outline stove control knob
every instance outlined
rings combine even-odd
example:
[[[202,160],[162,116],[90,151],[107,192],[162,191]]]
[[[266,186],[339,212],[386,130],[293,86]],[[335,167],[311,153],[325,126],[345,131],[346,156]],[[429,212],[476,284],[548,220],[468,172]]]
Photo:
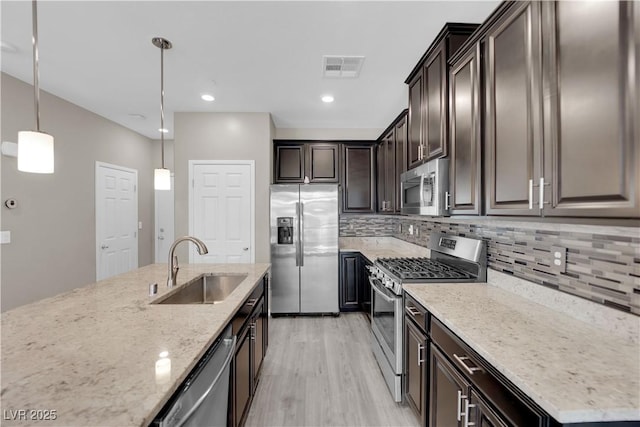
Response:
[[[385,277],[384,283],[387,288],[389,288],[393,289],[394,285],[394,281],[391,279],[387,277],[386,279]]]

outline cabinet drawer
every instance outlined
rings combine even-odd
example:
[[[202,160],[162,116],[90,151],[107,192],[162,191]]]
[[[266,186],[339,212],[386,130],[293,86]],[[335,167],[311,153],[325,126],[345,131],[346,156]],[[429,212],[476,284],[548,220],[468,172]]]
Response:
[[[232,333],[237,336],[239,335],[241,331],[248,322],[254,307],[259,306],[260,300],[264,293],[264,283],[260,283],[243,304],[235,315],[232,322]]]
[[[514,425],[526,427],[531,426],[541,427],[545,421],[544,412],[533,405],[527,397],[483,359],[472,351],[473,350],[450,331],[439,321],[432,317],[430,321],[431,331],[431,338],[434,344],[439,347],[449,360],[470,383],[485,396],[490,405],[496,407],[503,417]]]
[[[420,328],[425,334],[428,330],[428,313],[426,309],[412,297],[409,294],[405,293],[405,315],[413,320]]]

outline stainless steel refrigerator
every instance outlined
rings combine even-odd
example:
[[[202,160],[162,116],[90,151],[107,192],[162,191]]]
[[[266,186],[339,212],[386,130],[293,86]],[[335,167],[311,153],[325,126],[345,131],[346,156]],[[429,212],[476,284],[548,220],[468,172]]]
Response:
[[[270,186],[271,268],[271,313],[275,315],[282,314],[339,313],[338,296],[338,185],[279,184]]]

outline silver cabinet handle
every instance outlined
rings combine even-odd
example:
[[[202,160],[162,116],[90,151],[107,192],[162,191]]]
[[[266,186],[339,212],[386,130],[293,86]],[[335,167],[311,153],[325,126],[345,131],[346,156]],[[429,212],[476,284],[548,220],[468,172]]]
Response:
[[[424,359],[422,358],[421,357],[423,353],[424,348],[426,348],[423,345],[419,344],[418,347],[418,366],[422,365],[423,362],[424,364]]]
[[[462,400],[467,399],[467,396],[462,394],[462,390],[458,390],[457,393],[457,420],[461,422],[461,417],[465,416],[465,414],[462,410]]]
[[[407,306],[406,309],[411,315],[415,317],[416,316],[421,314],[415,307]]]
[[[544,177],[541,177],[539,183],[539,208],[542,210],[544,206],[544,188],[546,185],[550,185],[550,183],[545,184],[544,179]]]
[[[453,357],[465,371],[471,375],[472,375],[477,371],[482,371],[483,369],[479,367],[475,366],[471,366],[471,367],[464,363],[464,360],[472,360],[467,356],[459,356],[455,353],[454,352]]]
[[[528,194],[529,210],[533,209],[533,179],[529,179]]]
[[[246,304],[247,304],[247,306],[251,307],[255,306],[256,302],[257,304],[257,299],[253,298],[254,299],[249,299]]]
[[[446,191],[445,194],[445,210],[449,210],[450,208],[450,203],[451,193],[448,191]]]
[[[102,244],[101,247],[101,249],[105,249],[109,248],[109,246],[105,244]]]
[[[465,399],[465,404],[464,419],[465,417],[464,423],[464,427],[475,426],[475,422],[469,422],[469,408],[473,408],[477,405],[473,404],[470,404],[468,398],[466,401]]]

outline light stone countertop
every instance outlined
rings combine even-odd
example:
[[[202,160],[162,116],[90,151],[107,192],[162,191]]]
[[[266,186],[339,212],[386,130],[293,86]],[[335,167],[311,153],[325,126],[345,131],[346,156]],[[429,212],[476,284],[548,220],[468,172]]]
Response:
[[[245,299],[270,269],[270,264],[181,264],[178,276],[178,286],[203,273],[247,273],[247,277],[223,302],[212,305],[151,305],[151,301],[169,292],[166,286],[167,264],[154,264],[63,294],[2,313],[2,376],[1,405],[3,412],[2,425],[131,426],[148,425],[221,332]],[[33,421],[27,411],[27,421],[11,421],[10,411],[25,410],[56,410],[56,421]],[[156,377],[156,363],[162,351],[167,351],[171,362],[170,378]],[[158,282],[158,296],[148,297],[149,283]]]
[[[399,257],[428,257],[430,253],[429,249],[391,237],[340,237],[339,240],[340,251],[344,252],[349,251],[361,252],[366,258],[373,262],[378,258]]]
[[[626,340],[565,314],[536,303],[494,286],[483,284],[452,283],[448,284],[404,284],[403,288],[452,331],[559,422],[564,423],[631,420],[640,421],[640,347],[637,342]]]

